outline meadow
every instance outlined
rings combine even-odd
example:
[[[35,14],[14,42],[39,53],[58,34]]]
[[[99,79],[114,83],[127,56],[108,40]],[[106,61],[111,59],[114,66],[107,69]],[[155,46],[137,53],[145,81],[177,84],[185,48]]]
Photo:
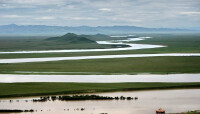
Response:
[[[133,50],[119,51],[99,52],[80,52],[72,53],[74,52],[68,53],[40,53],[20,54],[0,54],[0,59],[15,58],[26,58],[47,57],[59,57],[78,56],[82,56],[103,55],[110,55],[131,54],[143,54],[164,53],[199,53],[200,51],[200,34],[149,34],[139,34],[136,36],[150,36],[154,38],[152,38],[141,41],[132,42],[132,43],[145,44],[151,44],[164,45],[168,47],[159,48],[147,49]],[[15,45],[19,45],[16,41],[16,37],[13,41],[13,37],[12,39],[7,38],[6,43],[3,39],[5,38],[0,38],[0,51],[4,51],[8,50],[13,51],[17,51],[14,49],[26,50],[30,50],[34,48],[37,50],[41,50],[42,48],[42,47],[46,47],[41,43],[36,43],[39,42],[43,39],[44,41],[44,38],[40,38],[32,39],[32,36],[31,39],[34,40],[36,46],[31,47],[28,43],[26,44],[27,37],[22,39],[18,41],[20,42],[21,41],[23,45],[21,48]],[[110,45],[87,44],[75,44],[71,45],[67,44],[68,45],[62,44],[56,44],[56,42],[54,46],[54,44],[50,45],[52,47],[50,49],[74,49],[78,47],[83,49],[86,48],[110,48],[114,46]],[[47,48],[48,47],[44,48],[43,49],[49,49]],[[106,40],[111,40],[109,39],[108,39]],[[61,48],[58,47],[63,47]]]
[[[139,83],[52,83],[48,82],[50,83],[0,83],[0,96],[1,98],[12,97],[18,97],[33,96],[48,95],[65,94],[84,93],[106,92],[123,91],[146,90],[161,89],[167,89],[194,88],[198,88],[200,87],[200,83],[157,83],[159,82],[153,83],[147,83],[143,82]]]
[[[61,61],[48,62],[32,63],[3,64],[0,64],[0,73],[16,73],[16,71],[46,72],[90,72],[94,74],[98,71],[98,74],[123,74],[152,73],[160,74],[173,73],[200,73],[200,57],[146,57],[148,58],[143,57],[141,58],[131,58],[109,59],[83,60]],[[154,38],[152,38],[140,41],[134,42],[132,43],[147,44],[155,44],[164,45],[168,47],[149,49],[133,50],[119,51],[97,52],[78,52],[72,53],[74,52],[66,53],[41,53],[19,54],[0,54],[0,59],[19,58],[25,58],[48,57],[60,57],[81,56],[104,55],[110,55],[133,54],[141,54],[164,53],[200,53],[200,34],[137,34],[137,36],[150,36]],[[2,50],[4,49],[3,46],[6,48],[12,49],[12,43],[14,48],[19,42],[13,42],[19,39],[17,38],[5,39],[1,37],[1,43],[0,48]],[[28,46],[25,42],[30,39],[35,41],[34,45],[40,45],[35,47],[39,50],[42,44],[36,44],[47,37],[38,37],[34,39],[34,37],[27,38],[27,37],[23,38],[18,40],[24,45],[22,49]],[[94,48],[92,45],[87,45],[91,48]],[[3,41],[2,41],[6,40],[5,45]],[[9,40],[14,40],[10,43]],[[56,47],[58,44],[53,46]],[[94,44],[100,46],[102,45]],[[106,46],[109,47],[109,45]],[[71,74],[77,74],[73,73]]]
[[[2,37],[1,35],[0,40],[0,51],[16,51],[33,50],[51,50],[68,49],[84,49],[103,48],[111,48],[111,46],[107,45],[99,45],[95,43],[90,43],[72,44],[64,42],[55,42],[47,40],[44,39],[47,37],[43,37],[37,36],[29,38],[27,37],[15,37],[17,38],[11,37]]]
[[[173,73],[199,73],[200,71],[200,57],[149,57],[143,58],[126,58],[114,59],[116,58],[110,59],[104,59],[84,60],[80,60],[60,61],[48,62],[28,63],[4,64],[0,64],[0,73],[4,74],[5,73],[7,74],[12,73],[16,73],[16,71],[22,71],[43,72],[69,72],[68,75],[71,72],[75,72],[70,74],[77,74],[76,73],[77,71],[79,75],[80,73],[81,72],[90,72],[94,74],[98,73],[99,74],[127,74],[148,73],[162,74]]]

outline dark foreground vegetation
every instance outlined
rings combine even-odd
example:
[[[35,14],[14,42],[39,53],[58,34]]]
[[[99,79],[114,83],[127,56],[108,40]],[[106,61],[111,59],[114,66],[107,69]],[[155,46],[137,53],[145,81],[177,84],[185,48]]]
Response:
[[[50,100],[55,101],[55,100],[66,101],[81,100],[136,100],[139,98],[137,97],[132,98],[134,97],[123,97],[125,96],[115,97],[104,96],[94,95],[74,95],[72,96],[52,96],[40,97],[40,99],[34,99],[31,101],[36,102],[41,102],[52,101]]]
[[[34,110],[33,109],[29,110],[23,110],[13,109],[15,110],[7,109],[0,109],[0,113],[16,113],[29,112],[34,112]]]
[[[12,97],[16,97],[33,96],[48,95],[65,94],[84,93],[104,92],[124,91],[144,90],[161,89],[167,89],[186,88],[200,88],[200,84],[199,82],[195,83],[160,83],[156,82],[156,83],[141,82],[139,83],[0,83],[0,96],[1,98]]]

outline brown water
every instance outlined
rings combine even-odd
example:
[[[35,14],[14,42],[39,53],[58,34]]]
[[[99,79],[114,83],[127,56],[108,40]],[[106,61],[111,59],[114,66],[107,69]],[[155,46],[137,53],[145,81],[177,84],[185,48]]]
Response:
[[[191,110],[199,110],[200,108],[200,89],[181,89],[177,90],[160,90],[142,91],[120,92],[101,93],[97,93],[97,95],[108,96],[123,96],[129,97],[127,96],[136,97],[136,96],[140,99],[136,100],[131,100],[129,101],[125,100],[121,100],[115,101],[117,100],[107,101],[94,100],[80,101],[57,101],[37,102],[33,102],[29,100],[34,98],[21,98],[17,100],[19,100],[19,102],[16,101],[17,99],[15,99],[10,103],[8,99],[1,99],[0,105],[0,109],[33,109],[38,111],[33,113],[42,114],[40,113],[56,114],[54,113],[61,114],[65,113],[74,114],[98,114],[102,113],[115,114],[155,114],[155,110],[161,108],[165,109],[167,113],[174,112],[181,112]],[[85,108],[85,110],[81,112],[80,108]],[[24,101],[28,99],[28,102]],[[78,108],[79,110],[76,109]]]

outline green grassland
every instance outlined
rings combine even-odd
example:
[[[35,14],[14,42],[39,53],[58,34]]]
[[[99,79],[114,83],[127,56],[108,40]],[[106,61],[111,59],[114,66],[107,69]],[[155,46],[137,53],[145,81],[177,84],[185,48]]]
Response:
[[[178,34],[167,34],[162,35],[152,35],[153,38],[144,40],[142,41],[137,41],[137,43],[151,44],[164,45],[169,46],[166,48],[160,48],[153,51],[157,51],[157,53],[164,52],[168,52],[173,53],[171,52],[177,53],[175,52],[180,53],[199,53],[200,51],[200,34],[180,34],[182,35]]]
[[[64,42],[57,42],[41,39],[35,38],[37,39],[19,39],[15,38],[17,39],[0,39],[0,51],[16,51],[33,50],[51,50],[68,49],[84,49],[103,48],[112,48],[108,45],[101,45],[94,43],[88,43],[72,44]]]
[[[133,42],[133,43],[144,44],[153,44],[164,45],[168,47],[149,49],[131,50],[123,51],[119,51],[99,52],[90,52],[62,53],[46,53],[18,54],[0,54],[0,59],[13,58],[22,58],[51,57],[58,57],[77,56],[83,56],[102,55],[110,55],[129,54],[143,54],[162,53],[200,53],[200,34],[181,34],[183,35],[177,34],[146,34],[142,36],[151,36],[154,38],[144,40],[142,41]],[[73,49],[77,47],[84,48],[109,48],[113,47],[110,45],[106,45],[88,44],[90,45],[84,44],[75,44],[67,45],[67,46],[63,44],[58,46],[51,44],[52,48],[57,49]],[[18,49],[15,46],[15,44],[12,45],[14,45],[13,47],[8,45],[8,42],[11,43],[16,41],[9,42],[9,39],[7,42],[1,41],[0,42],[0,50],[4,50],[4,48],[2,47],[13,49],[14,48]],[[22,43],[25,50],[31,49],[25,47],[29,47],[28,44],[23,44],[24,40],[23,39]],[[39,51],[39,48],[42,46],[35,46]],[[39,42],[37,38],[35,42]],[[37,43],[34,45],[39,45],[42,43],[38,44]],[[19,42],[21,41],[20,39]]]
[[[159,73],[157,74],[166,73],[200,73],[200,57],[150,57],[146,58],[132,58],[110,59],[83,60],[63,61],[46,62],[34,63],[28,63],[6,64],[0,64],[0,73],[17,73],[14,71],[21,71],[44,72],[70,72],[68,74],[71,72],[85,72],[82,74],[87,74],[86,72],[90,72],[89,74],[123,74],[123,73],[127,74],[148,73]],[[109,55],[132,54],[141,54],[164,53],[200,53],[200,34],[137,34],[137,36],[150,36],[154,38],[152,38],[141,41],[134,42],[134,43],[153,44],[165,45],[169,47],[162,48],[146,49],[137,50],[121,51],[97,52],[88,52],[66,53],[50,53],[16,54],[0,54],[0,59],[17,58],[55,57],[83,56],[102,55]],[[46,39],[46,37],[38,38],[30,37],[32,38],[24,38],[18,41],[24,45],[26,45],[22,43],[30,39],[34,40],[36,42]],[[9,42],[9,38],[7,42],[0,42],[0,44],[15,43],[14,42]],[[7,47],[13,47],[8,45],[3,45]],[[89,47],[94,48],[90,43]],[[15,38],[11,38],[11,40],[16,40]],[[2,49],[2,45],[0,45],[0,49]],[[35,43],[36,46],[40,44]],[[74,47],[69,45],[70,48]],[[39,47],[35,46],[38,50]],[[2,40],[6,40],[8,39],[0,39]],[[70,73],[75,75],[76,73]],[[100,39],[100,37],[97,38]],[[93,44],[96,45],[98,44]],[[97,45],[100,46],[102,45]]]
[[[198,110],[196,111],[189,111],[184,114],[200,114],[200,111]]]
[[[143,83],[139,82],[141,83],[0,83],[0,97],[13,97],[32,96],[44,95],[63,94],[82,93],[101,92],[124,91],[139,90],[143,90],[162,89],[183,88],[198,88],[200,87],[200,83],[154,83]]]
[[[50,36],[29,36],[31,37],[25,36],[15,36],[17,37],[11,36],[0,36],[0,51],[15,51],[34,50],[50,50],[69,49],[99,49],[110,48],[114,48],[118,45],[101,45],[96,43],[95,40],[103,38],[102,39],[112,40],[117,39],[123,39],[121,38],[113,38],[106,35],[97,34],[95,35],[77,35],[72,33],[68,33],[62,36],[58,36],[54,37]]]
[[[155,73],[159,74],[174,73],[199,73],[200,71],[200,57],[149,57],[143,58],[120,58],[104,59],[82,60],[58,61],[50,62],[28,63],[5,64],[0,64],[0,73],[15,73],[12,71],[25,71],[44,72],[93,72],[94,75],[97,71],[98,73],[99,74],[127,74],[148,73]]]

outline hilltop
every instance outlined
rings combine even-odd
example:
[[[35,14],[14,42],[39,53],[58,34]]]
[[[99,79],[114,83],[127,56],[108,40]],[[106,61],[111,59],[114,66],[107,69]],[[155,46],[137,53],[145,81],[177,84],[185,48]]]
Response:
[[[96,43],[96,41],[89,39],[81,35],[79,35],[72,33],[68,33],[64,35],[59,37],[52,37],[45,40],[50,40],[59,42],[72,43]]]

